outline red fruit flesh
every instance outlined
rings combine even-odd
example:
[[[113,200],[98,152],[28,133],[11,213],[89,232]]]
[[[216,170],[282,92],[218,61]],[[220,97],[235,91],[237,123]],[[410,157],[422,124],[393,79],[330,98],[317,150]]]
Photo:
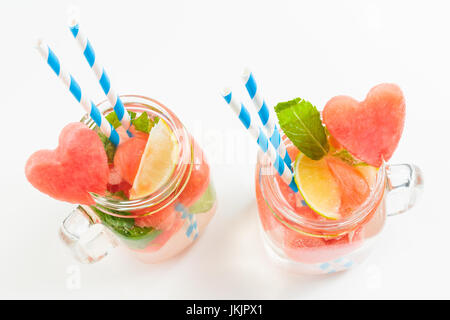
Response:
[[[347,96],[337,96],[328,101],[323,111],[323,121],[332,136],[346,149],[357,158],[373,166],[380,167],[383,160],[388,161],[391,157],[397,146],[403,130],[405,114],[405,101],[402,92],[398,86],[393,84],[381,84],[372,88],[364,101],[359,102],[352,98]]]
[[[147,140],[136,136],[120,144],[117,148],[114,158],[114,166],[120,174],[123,179],[127,182],[132,185],[134,181],[136,175],[139,168],[140,162],[146,146]]]
[[[329,142],[332,147],[337,150],[341,149],[342,147],[339,143],[333,136],[329,136]]]
[[[325,241],[323,238],[310,236],[302,234],[293,230],[286,228],[285,230],[284,245],[289,248],[294,249],[305,248],[309,248],[320,247],[325,245]]]
[[[116,193],[121,191],[124,192],[125,195],[128,199],[129,195],[129,191],[131,188],[132,187],[129,183],[124,180],[123,180],[118,184],[113,184],[115,185],[109,184],[107,186],[107,190],[111,193]]]
[[[207,188],[209,184],[210,180],[209,171],[209,166],[202,150],[194,140],[192,139],[194,142],[194,158],[192,170],[191,175],[188,182],[183,191],[180,195],[178,201],[184,205],[184,206],[188,207],[195,203],[203,194]]]
[[[82,123],[77,122],[71,123],[64,127],[59,137],[59,146],[54,150],[40,150],[31,155],[26,164],[25,171],[26,177],[33,186],[42,192],[58,200],[66,201],[72,203],[90,205],[95,203],[89,192],[104,195],[108,181],[109,173],[109,169],[107,157],[101,141],[97,134]]]
[[[357,229],[357,231],[351,232],[339,237],[333,238],[325,238],[309,236],[286,228],[284,240],[284,251],[287,256],[295,261],[306,263],[319,263],[333,260],[346,255],[361,246],[363,242],[361,228]]]
[[[150,134],[140,131],[136,130],[134,126],[131,126],[129,130],[133,137],[142,138],[140,139],[147,140],[149,135]]]
[[[151,227],[155,228],[159,230],[167,230],[171,228],[176,218],[176,212],[171,205],[169,207],[155,213],[139,218],[135,218],[135,225],[142,227]]]
[[[352,214],[370,195],[370,188],[365,179],[360,172],[356,170],[350,165],[337,158],[328,156],[326,159],[327,164],[330,171],[338,185],[341,193],[341,206],[339,211],[342,216],[345,217]]]
[[[110,172],[109,171],[108,185],[117,185],[122,182],[122,178],[120,174],[117,170],[112,164],[109,164]]]

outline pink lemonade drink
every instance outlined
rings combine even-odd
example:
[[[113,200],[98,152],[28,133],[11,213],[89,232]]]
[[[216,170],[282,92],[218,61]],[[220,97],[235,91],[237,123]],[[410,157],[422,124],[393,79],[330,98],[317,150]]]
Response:
[[[72,75],[63,67],[54,51],[42,39],[37,42],[36,48],[44,60],[87,113],[81,122],[70,123],[64,127],[59,136],[57,149],[45,149],[36,151],[29,158],[25,166],[25,174],[28,180],[35,188],[54,199],[79,205],[62,223],[60,234],[63,240],[81,262],[95,262],[106,256],[111,249],[121,243],[126,250],[138,256],[141,260],[151,263],[157,262],[173,257],[188,248],[204,230],[216,211],[216,195],[210,176],[210,169],[203,152],[173,112],[155,100],[140,96],[118,96],[91,43],[75,18],[70,20],[70,31],[79,44],[86,59],[108,100],[96,106],[86,94]]]
[[[307,274],[325,274],[346,270],[362,262],[370,251],[371,245],[381,233],[387,216],[404,212],[413,206],[422,188],[423,182],[421,172],[416,166],[408,164],[389,165],[383,159],[388,160],[396,146],[403,127],[404,105],[403,96],[397,87],[385,84],[373,88],[364,102],[355,109],[346,109],[348,104],[358,105],[349,97],[332,98],[321,113],[307,101],[299,99],[280,104],[275,107],[280,124],[286,135],[283,140],[293,164],[292,169],[299,192],[295,191],[283,182],[266,155],[260,151],[257,160],[255,182],[258,213],[265,247],[272,258],[279,264],[295,272]],[[376,129],[371,133],[383,136],[378,145],[372,145],[373,137],[358,131],[355,136],[359,143],[355,143],[348,129],[338,123],[344,119],[351,123],[355,113],[361,125],[379,111],[375,109],[380,103],[383,108],[383,116],[391,114],[385,121],[368,121]],[[370,110],[370,116],[360,115],[365,108]],[[386,128],[392,127],[392,133],[386,135]],[[312,139],[303,138],[310,133]],[[395,116],[400,120],[395,124]]]
[[[273,170],[264,157],[260,154],[257,161],[255,186],[258,210],[265,246],[271,256],[278,262],[297,272],[311,274],[330,273],[347,269],[364,258],[372,241],[381,231],[384,225],[386,215],[385,196],[385,171],[375,177],[373,188],[373,199],[357,213],[353,214],[351,219],[344,221],[330,221],[310,209],[300,193],[294,193],[279,177]],[[287,141],[285,142],[289,153],[295,160],[295,155],[298,151]]]
[[[184,251],[197,240],[203,232],[216,211],[216,196],[214,187],[210,177],[210,168],[201,149],[173,112],[155,100],[141,96],[125,95],[121,98],[132,120],[131,138],[120,125],[111,106],[107,101],[100,103],[98,107],[120,135],[122,141],[117,148],[102,135],[90,117],[86,116],[81,121],[101,138],[107,157],[107,182],[102,192],[90,192],[92,199],[80,203],[61,225],[60,236],[73,252],[78,260],[90,263],[98,261],[108,254],[112,248],[120,244],[128,252],[147,263],[155,263],[171,258]]]

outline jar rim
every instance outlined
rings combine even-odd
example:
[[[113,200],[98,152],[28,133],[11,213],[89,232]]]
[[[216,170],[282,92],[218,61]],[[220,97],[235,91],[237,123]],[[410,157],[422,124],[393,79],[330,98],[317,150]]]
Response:
[[[155,207],[167,200],[177,190],[179,195],[186,185],[192,171],[193,158],[192,145],[192,139],[184,126],[177,116],[168,108],[157,100],[141,95],[126,94],[120,96],[126,109],[134,111],[146,112],[159,117],[165,121],[173,132],[178,142],[180,148],[176,166],[170,178],[159,188],[151,194],[134,200],[121,200],[92,193],[91,194],[96,204],[107,209],[109,214],[120,217],[132,218],[135,217],[142,217],[142,215],[123,215],[120,213],[131,211]],[[112,112],[113,108],[107,99],[96,104],[100,111],[105,114]],[[87,114],[80,120],[92,128],[96,126],[93,121]],[[148,213],[152,214],[163,209],[172,203],[176,197],[173,197],[173,199],[156,210]],[[183,179],[184,185],[179,186]],[[110,210],[118,211],[116,213],[110,211]]]
[[[379,200],[383,197],[386,184],[386,164],[383,160],[381,167],[377,170],[376,184],[372,189],[370,195],[352,214],[345,218],[337,220],[328,219],[326,220],[315,220],[304,217],[296,213],[295,209],[289,204],[279,188],[279,179],[276,178],[277,172],[270,163],[268,156],[262,152],[258,150],[257,161],[257,179],[256,181],[259,185],[263,199],[273,213],[278,213],[290,223],[322,235],[324,234],[334,236],[341,234],[353,229],[361,224],[374,209],[380,204]],[[286,146],[292,145],[288,138],[282,137]],[[261,172],[264,166],[264,174]]]

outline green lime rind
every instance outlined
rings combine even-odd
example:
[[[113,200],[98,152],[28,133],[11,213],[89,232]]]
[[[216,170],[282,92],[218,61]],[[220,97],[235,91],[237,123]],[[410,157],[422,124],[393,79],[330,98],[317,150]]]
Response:
[[[337,220],[341,218],[341,215],[337,213],[336,214],[332,213],[327,213],[325,214],[316,209],[312,203],[308,200],[308,198],[302,189],[301,184],[299,181],[299,178],[297,173],[299,170],[298,165],[299,167],[299,161],[302,156],[304,156],[300,152],[296,159],[294,165],[295,170],[294,171],[294,180],[297,186],[299,191],[303,198],[303,199],[308,206],[310,208],[315,212],[321,216],[327,219],[332,220]]]
[[[215,190],[211,182],[208,187],[201,197],[192,205],[188,208],[188,209],[191,214],[196,214],[205,213],[207,212],[213,207],[216,200],[216,195]]]
[[[147,247],[149,243],[155,239],[163,231],[150,227],[140,227],[135,225],[135,220],[132,218],[123,218],[110,215],[100,210],[94,206],[91,206],[91,208],[99,218],[106,227],[107,227],[125,243],[129,248],[134,249],[143,249]],[[119,214],[124,215],[131,214],[126,212],[118,212]]]

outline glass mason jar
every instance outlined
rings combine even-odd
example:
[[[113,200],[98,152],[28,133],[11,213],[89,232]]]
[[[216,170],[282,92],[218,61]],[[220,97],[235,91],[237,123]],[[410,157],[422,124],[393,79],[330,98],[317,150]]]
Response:
[[[120,244],[139,259],[148,263],[156,263],[170,258],[180,253],[189,247],[205,229],[216,210],[216,196],[214,187],[210,177],[209,167],[201,149],[174,113],[156,100],[142,96],[124,95],[121,98],[127,110],[139,113],[146,112],[151,117],[158,117],[167,123],[177,138],[180,148],[178,160],[171,176],[158,190],[148,196],[133,200],[121,200],[116,198],[92,194],[95,204],[91,206],[81,205],[77,206],[62,223],[60,230],[60,236],[79,261],[86,263],[97,262],[107,255],[112,249]],[[157,215],[158,226],[153,227],[141,226],[136,220]],[[96,105],[105,115],[114,110],[107,100]],[[80,120],[92,128],[96,126],[87,114]]]
[[[264,245],[270,257],[278,264],[292,271],[305,274],[325,274],[346,270],[362,262],[370,251],[372,244],[382,231],[387,216],[403,213],[413,206],[420,194],[423,187],[423,178],[419,168],[410,164],[389,165],[385,163],[378,169],[375,185],[368,200],[347,218],[337,220],[319,219],[312,217],[308,217],[306,204],[300,194],[296,194],[283,183],[271,165],[267,156],[260,151],[257,158],[255,187],[260,224],[262,231]],[[288,139],[284,138],[287,149],[293,148],[292,144]]]

